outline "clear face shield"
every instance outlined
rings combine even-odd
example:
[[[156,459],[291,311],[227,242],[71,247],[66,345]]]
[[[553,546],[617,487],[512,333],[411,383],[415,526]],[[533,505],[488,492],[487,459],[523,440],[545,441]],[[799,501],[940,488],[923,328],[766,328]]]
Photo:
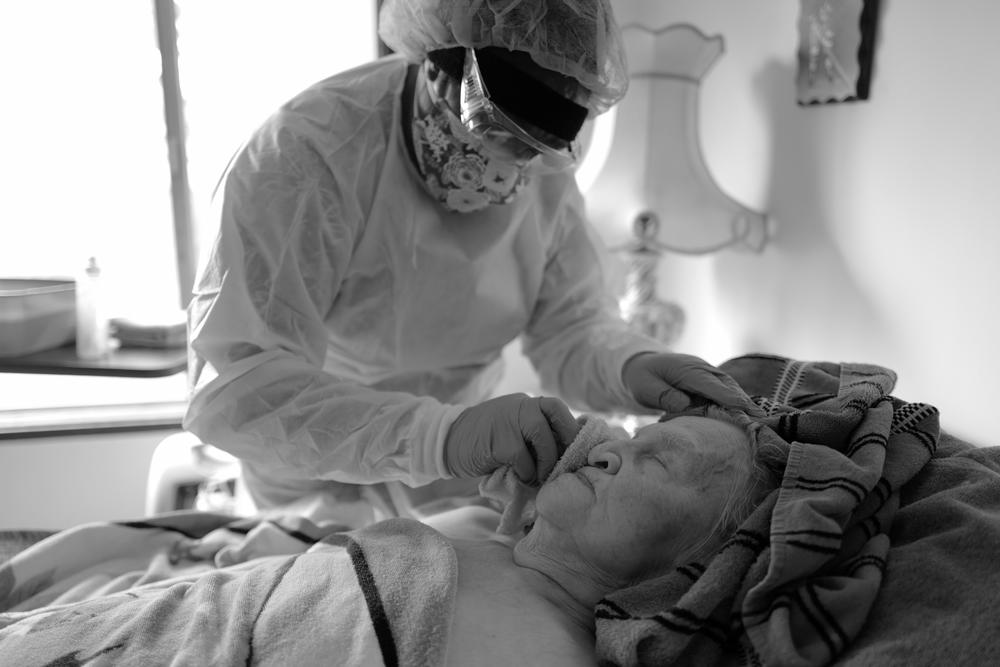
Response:
[[[475,51],[471,49],[466,49],[460,93],[460,118],[462,125],[490,151],[505,159],[515,162],[524,163],[539,155],[542,165],[555,170],[561,170],[571,167],[577,162],[580,151],[579,140],[567,141],[539,129],[530,131],[506,114],[491,98],[481,72]]]

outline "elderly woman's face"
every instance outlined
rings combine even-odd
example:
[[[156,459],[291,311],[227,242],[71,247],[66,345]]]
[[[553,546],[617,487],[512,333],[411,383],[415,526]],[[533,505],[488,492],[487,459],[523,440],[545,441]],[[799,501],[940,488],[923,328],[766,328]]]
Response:
[[[733,487],[749,472],[748,437],[742,429],[727,422],[696,416],[684,416],[641,428],[633,438],[606,442],[590,450],[587,466],[555,478],[541,488],[536,501],[539,516],[568,536],[582,557],[601,570],[627,578],[657,564],[669,562],[687,547],[700,542],[715,525]]]

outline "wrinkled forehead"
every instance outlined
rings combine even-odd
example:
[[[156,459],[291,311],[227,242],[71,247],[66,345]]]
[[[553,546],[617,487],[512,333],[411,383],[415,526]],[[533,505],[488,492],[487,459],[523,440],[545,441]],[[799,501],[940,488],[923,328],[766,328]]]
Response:
[[[717,415],[704,415],[684,414],[646,426],[637,432],[635,444],[644,453],[659,453],[663,456],[681,458],[696,466],[705,465],[717,466],[721,463],[741,461],[749,456],[751,440],[747,428],[731,419]]]
[[[746,430],[732,420],[715,415],[701,414],[682,414],[666,418],[641,428],[636,432],[636,436],[645,439],[662,441],[677,446],[695,446],[720,439],[724,437],[742,439],[746,436]]]
[[[736,425],[749,435],[751,434],[757,421],[742,411],[723,407],[712,403],[705,402],[695,404],[686,410],[679,413],[666,414],[661,417],[659,423],[665,423],[683,417],[703,417]]]

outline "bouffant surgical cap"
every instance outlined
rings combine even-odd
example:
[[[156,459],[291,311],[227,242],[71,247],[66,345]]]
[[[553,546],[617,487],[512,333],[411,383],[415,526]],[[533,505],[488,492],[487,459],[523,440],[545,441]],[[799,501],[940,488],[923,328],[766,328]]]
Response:
[[[628,85],[628,75],[621,35],[608,0],[385,0],[379,15],[379,35],[388,46],[414,62],[422,61],[428,52],[452,47],[479,48],[493,46],[526,53],[541,67],[573,78],[590,92],[586,105],[592,116],[606,111],[624,96]]]

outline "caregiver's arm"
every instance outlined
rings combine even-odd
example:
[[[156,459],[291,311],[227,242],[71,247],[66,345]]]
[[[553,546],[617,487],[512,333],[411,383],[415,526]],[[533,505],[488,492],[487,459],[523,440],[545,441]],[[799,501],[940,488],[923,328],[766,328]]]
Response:
[[[705,400],[754,413],[760,411],[733,379],[701,358],[669,351],[663,343],[638,333],[623,321],[601,264],[608,260],[607,252],[585,221],[582,197],[571,178],[562,194],[562,207],[543,281],[540,297],[529,326],[525,349],[542,376],[543,386],[554,387],[566,400],[592,410],[625,409],[636,412],[683,411],[694,401]]]
[[[641,352],[667,352],[666,346],[659,341],[639,334],[621,319],[606,273],[607,254],[585,217],[583,198],[570,176],[549,176],[545,188],[562,188],[559,216],[538,300],[524,337],[524,351],[538,371],[543,387],[558,394],[576,407],[587,410],[602,411],[615,408],[626,408],[638,412],[648,411],[638,404],[623,383],[622,370],[626,361]]]
[[[239,155],[226,179],[219,234],[210,263],[202,274],[189,310],[193,392],[184,426],[204,440],[240,457],[268,466],[276,472],[359,483],[396,479],[415,485],[449,476],[441,456],[445,433],[463,408],[403,393],[376,392],[323,371],[327,340],[324,317],[337,295],[356,240],[363,227],[361,199],[365,196],[339,177],[308,143],[274,120]]]

